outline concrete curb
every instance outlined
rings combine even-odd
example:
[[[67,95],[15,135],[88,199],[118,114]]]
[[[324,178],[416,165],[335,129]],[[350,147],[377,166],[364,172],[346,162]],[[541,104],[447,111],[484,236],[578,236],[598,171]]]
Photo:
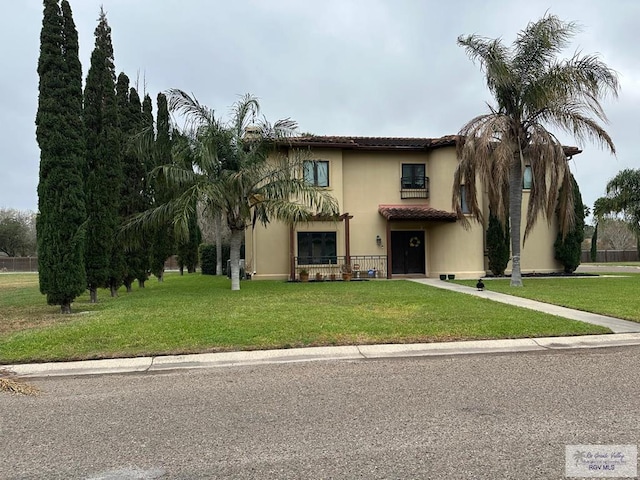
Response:
[[[394,344],[300,348],[281,350],[248,351],[117,359],[111,359],[37,364],[5,365],[0,367],[14,372],[19,376],[35,378],[61,376],[71,376],[170,371],[181,369],[212,368],[319,361],[355,360],[479,354],[509,353],[539,351],[557,351],[577,349],[635,346],[640,345],[640,333],[564,337],[556,337],[495,340],[485,340],[416,344]]]

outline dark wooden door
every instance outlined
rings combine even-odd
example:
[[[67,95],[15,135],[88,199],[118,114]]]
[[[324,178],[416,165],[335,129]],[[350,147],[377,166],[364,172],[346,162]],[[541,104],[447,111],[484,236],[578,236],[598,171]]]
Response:
[[[392,274],[425,274],[425,252],[424,231],[391,231],[391,238],[392,264]]]

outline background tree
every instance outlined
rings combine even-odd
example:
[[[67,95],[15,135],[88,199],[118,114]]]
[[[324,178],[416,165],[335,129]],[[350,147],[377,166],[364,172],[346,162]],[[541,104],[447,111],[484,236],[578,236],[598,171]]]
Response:
[[[36,253],[36,217],[34,213],[30,211],[22,211],[15,209],[8,209],[0,208],[0,251],[11,257],[20,256],[34,256]]]
[[[95,31],[95,46],[91,56],[91,63],[87,77],[84,95],[84,111],[87,151],[85,191],[88,218],[85,263],[91,303],[97,302],[97,288],[102,287],[110,288],[113,295],[123,280],[123,260],[121,248],[115,240],[120,221],[119,211],[120,189],[122,184],[121,147],[121,134],[119,124],[115,88],[115,71],[111,32],[105,13],[101,8],[98,25]]]
[[[84,261],[84,223],[86,218],[83,179],[84,143],[82,117],[82,73],[78,53],[78,36],[68,1],[63,0],[60,8],[57,0],[44,0],[44,9],[38,65],[39,85],[38,110],[36,116],[36,136],[40,150],[40,168],[38,190],[38,204],[39,214],[36,221],[38,246],[40,291],[46,295],[48,304],[61,306],[61,313],[71,313],[71,302],[86,289]]]
[[[582,251],[582,243],[584,239],[584,226],[585,206],[583,205],[580,190],[575,178],[571,174],[571,180],[573,191],[573,202],[575,219],[572,227],[566,235],[559,233],[554,244],[555,258],[562,263],[565,273],[573,273],[580,264],[580,260]],[[557,215],[561,215],[560,208]],[[563,192],[561,192],[561,197],[563,196]]]
[[[206,244],[212,244],[216,251],[214,258],[216,259],[213,272],[207,273],[213,275],[222,275],[223,271],[222,267],[224,259],[223,250],[223,246],[229,246],[230,232],[223,218],[223,213],[217,210],[213,210],[202,202],[197,205],[198,219],[198,223],[202,236],[202,242]]]
[[[198,250],[202,239],[202,235],[199,226],[197,204],[193,204],[188,222],[188,234],[186,238],[182,239],[178,239],[176,247],[177,262],[182,276],[186,266],[188,273],[195,273],[197,267],[199,255]],[[193,170],[193,152],[188,138],[179,132],[174,131],[173,141],[174,149],[178,154],[173,157],[181,162],[181,166],[188,170]]]
[[[606,196],[598,198],[594,205],[594,215],[597,218],[602,218],[606,216],[621,215],[631,231],[635,234],[638,251],[640,254],[640,169],[626,169],[621,171],[612,179],[607,183],[606,192]]]
[[[598,248],[606,250],[631,250],[636,248],[636,236],[629,226],[627,222],[620,218],[608,216],[598,219]]]
[[[510,240],[508,224],[504,226],[498,217],[490,213],[486,239],[487,243],[488,263],[489,268],[494,275],[499,276],[504,275],[509,259],[509,240]]]
[[[596,56],[576,54],[569,59],[557,59],[577,30],[576,24],[564,22],[554,15],[545,15],[542,19],[530,24],[520,32],[511,48],[505,46],[500,39],[489,39],[474,35],[458,37],[458,44],[464,48],[471,59],[479,62],[496,105],[490,107],[490,113],[475,117],[462,127],[458,146],[459,164],[454,176],[453,203],[461,222],[469,225],[460,207],[460,185],[464,184],[467,204],[472,215],[481,221],[482,213],[478,203],[476,181],[480,180],[488,193],[489,205],[501,220],[508,214],[510,221],[512,264],[511,286],[522,286],[520,261],[521,239],[522,173],[525,165],[530,163],[533,179],[527,211],[527,219],[524,237],[525,242],[539,215],[548,218],[560,204],[560,228],[563,235],[567,234],[575,223],[571,183],[565,150],[557,138],[546,128],[552,126],[571,134],[580,143],[587,139],[595,141],[615,154],[615,147],[609,135],[590,115],[602,121],[607,121],[599,100],[608,93],[617,96],[619,86],[616,74]],[[503,198],[508,195],[508,204]]]
[[[188,232],[188,221],[199,200],[223,211],[231,234],[230,248],[231,266],[231,290],[239,290],[239,256],[246,228],[258,222],[265,224],[274,218],[290,223],[309,220],[316,214],[332,216],[338,213],[337,202],[329,193],[304,181],[299,174],[302,168],[302,157],[294,154],[285,154],[277,148],[279,143],[295,133],[296,124],[288,119],[279,121],[272,125],[263,119],[250,123],[259,117],[259,104],[254,97],[247,95],[234,104],[231,121],[226,126],[212,119],[212,111],[202,105],[194,98],[179,90],[170,90],[172,109],[184,115],[192,127],[184,133],[192,140],[195,150],[193,169],[188,169],[178,164],[164,166],[157,169],[180,194],[165,205],[146,212],[132,225],[157,224],[172,218],[177,234],[184,238]],[[201,141],[205,135],[211,136],[211,141]],[[208,153],[198,148],[207,145]]]

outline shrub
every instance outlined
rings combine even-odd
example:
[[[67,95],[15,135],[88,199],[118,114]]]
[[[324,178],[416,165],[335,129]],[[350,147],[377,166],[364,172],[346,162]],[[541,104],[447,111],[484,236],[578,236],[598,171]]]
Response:
[[[580,264],[581,254],[581,245],[584,239],[584,207],[578,185],[573,176],[571,178],[573,187],[575,222],[574,227],[563,237],[560,231],[554,244],[555,252],[555,258],[562,263],[565,273],[573,273]]]
[[[201,270],[203,274],[212,275],[216,275],[216,265],[217,261],[216,246],[213,244],[201,244],[199,248],[199,255]],[[223,274],[226,274],[227,262],[230,258],[230,246],[227,244],[222,244],[222,264]],[[244,244],[242,244],[240,252],[241,258],[244,258]]]
[[[503,226],[497,217],[490,213],[489,219],[489,223],[487,231],[487,241],[488,263],[489,268],[494,275],[498,276],[503,275],[508,263],[510,255],[510,237],[507,219],[507,226]]]
[[[207,275],[216,275],[216,246],[212,244],[201,244],[199,247],[199,261],[201,268],[202,274]]]

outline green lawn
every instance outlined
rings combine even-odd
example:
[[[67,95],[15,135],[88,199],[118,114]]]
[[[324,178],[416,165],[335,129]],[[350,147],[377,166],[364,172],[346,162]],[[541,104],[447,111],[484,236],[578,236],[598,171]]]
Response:
[[[73,307],[75,315],[61,316],[57,307],[47,306],[37,287],[37,275],[19,275],[0,275],[0,364],[148,355],[329,345],[447,341],[465,339],[509,338],[607,333],[607,329],[405,281],[333,282],[298,284],[268,281],[243,281],[241,292],[231,292],[228,279],[208,276],[167,274],[164,284],[151,279],[144,290],[135,288],[131,295],[121,291],[119,298],[112,299],[104,289],[99,292],[100,304],[90,305],[87,296],[80,297]]]
[[[557,278],[523,278],[524,288],[510,288],[508,279],[488,280],[484,282],[487,290],[495,291],[581,310],[615,317],[640,322],[640,274],[614,273],[608,275],[604,273],[600,276]],[[475,286],[476,281],[460,281],[456,283]]]

